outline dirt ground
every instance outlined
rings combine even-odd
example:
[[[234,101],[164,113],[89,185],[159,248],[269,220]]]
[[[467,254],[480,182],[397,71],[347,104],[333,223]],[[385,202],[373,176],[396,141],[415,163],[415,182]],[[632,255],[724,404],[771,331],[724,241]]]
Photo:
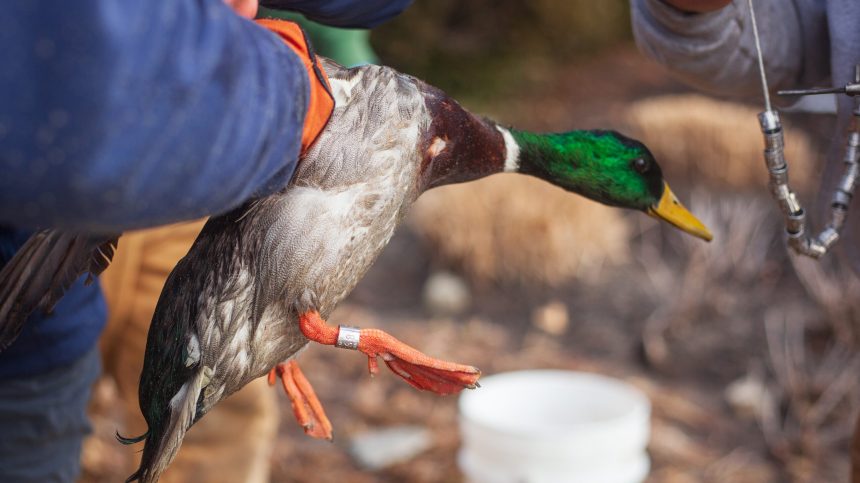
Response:
[[[365,279],[331,319],[336,323],[382,328],[432,355],[478,366],[487,374],[529,368],[560,368],[593,371],[625,379],[645,391],[653,403],[650,482],[718,482],[845,481],[848,472],[847,447],[857,400],[855,384],[846,378],[857,366],[853,308],[823,304],[820,288],[834,279],[801,262],[799,278],[781,243],[777,213],[763,188],[754,190],[704,184],[672,167],[664,168],[677,193],[714,231],[717,239],[708,246],[657,225],[640,214],[626,213],[623,220],[632,228],[627,262],[603,267],[593,276],[552,284],[523,281],[470,283],[469,308],[454,317],[431,316],[421,299],[426,279],[438,269],[459,270],[435,255],[433,247],[407,222]],[[272,482],[461,482],[455,458],[458,445],[456,398],[419,393],[385,370],[376,378],[368,377],[364,358],[355,353],[313,345],[299,359],[335,426],[334,444],[307,439],[294,422],[286,397],[279,395],[282,409],[279,436],[272,459]],[[625,108],[636,99],[687,91],[628,45],[595,59],[562,68],[557,80],[546,87],[481,111],[522,127],[540,130],[617,125]],[[374,472],[361,469],[346,452],[350,436],[364,430],[405,424],[422,426],[432,430],[433,447],[408,462]],[[566,307],[570,323],[551,333],[533,323],[535,311],[552,303]],[[827,132],[812,121],[811,139],[820,144]],[[113,481],[104,474],[91,473],[85,481]]]

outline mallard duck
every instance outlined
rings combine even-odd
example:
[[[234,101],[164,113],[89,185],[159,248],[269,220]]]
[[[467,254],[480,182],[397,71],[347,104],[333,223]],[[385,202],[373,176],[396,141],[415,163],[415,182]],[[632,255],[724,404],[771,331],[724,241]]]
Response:
[[[280,377],[297,419],[311,437],[332,438],[331,424],[293,357],[310,341],[358,350],[367,356],[370,373],[378,371],[378,358],[413,387],[448,395],[476,386],[481,371],[471,366],[438,360],[424,354],[379,330],[331,325],[326,320],[338,303],[352,291],[392,236],[411,204],[426,190],[447,184],[465,182],[502,172],[528,174],[604,204],[643,211],[707,241],[712,235],[673,195],[650,151],[641,143],[612,131],[575,131],[557,134],[537,134],[508,128],[469,113],[442,91],[387,67],[369,66],[347,69],[323,58],[320,63],[328,76],[337,106],[327,127],[301,161],[290,185],[278,194],[251,201],[229,213],[210,219],[191,249],[168,278],[150,327],[139,393],[141,408],[150,429],[138,438],[120,438],[125,444],[146,440],[140,467],[128,480],[155,481],[177,453],[185,432],[217,403],[252,380],[268,374],[271,384]]]

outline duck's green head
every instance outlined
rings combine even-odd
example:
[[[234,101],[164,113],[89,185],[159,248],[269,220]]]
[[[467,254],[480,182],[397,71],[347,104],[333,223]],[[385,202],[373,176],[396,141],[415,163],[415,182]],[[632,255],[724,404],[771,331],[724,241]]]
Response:
[[[509,150],[509,169],[538,177],[565,189],[580,194],[603,204],[639,210],[669,223],[695,236],[710,241],[712,236],[708,229],[678,201],[663,178],[661,169],[650,152],[644,144],[613,131],[576,131],[552,134],[541,134],[513,130],[509,132],[517,145],[513,153]]]

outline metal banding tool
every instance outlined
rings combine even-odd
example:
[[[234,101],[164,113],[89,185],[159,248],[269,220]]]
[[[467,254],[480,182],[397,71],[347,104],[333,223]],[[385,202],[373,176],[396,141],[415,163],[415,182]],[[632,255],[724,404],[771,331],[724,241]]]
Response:
[[[845,167],[839,183],[833,194],[831,202],[830,218],[824,229],[816,236],[808,233],[806,214],[795,194],[788,184],[788,167],[784,153],[784,139],[779,113],[771,107],[760,42],[752,0],[748,0],[765,103],[765,111],[760,113],[758,117],[765,143],[764,157],[769,174],[769,186],[772,196],[777,202],[784,215],[788,244],[796,253],[818,259],[828,252],[838,240],[847,215],[847,211],[860,175],[858,160],[860,153],[860,87],[860,65],[855,66],[854,80],[843,87],[803,89],[779,91],[779,95],[811,95],[837,93],[845,94],[854,98],[853,125],[848,136],[844,159]]]

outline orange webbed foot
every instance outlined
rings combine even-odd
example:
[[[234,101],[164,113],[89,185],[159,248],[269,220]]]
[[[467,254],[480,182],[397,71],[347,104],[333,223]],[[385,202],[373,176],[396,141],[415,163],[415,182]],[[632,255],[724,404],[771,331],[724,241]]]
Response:
[[[361,336],[358,350],[368,355],[371,374],[376,371],[376,358],[381,357],[388,367],[412,386],[422,390],[427,390],[441,395],[456,394],[466,388],[474,389],[482,372],[475,367],[432,358],[383,331],[376,329],[364,329],[360,331]]]
[[[294,415],[306,434],[312,437],[331,441],[333,437],[332,426],[323,409],[313,389],[296,362],[291,360],[285,363],[277,364],[268,374],[268,385],[274,385],[276,377],[280,377],[285,391],[290,400]]]
[[[300,316],[300,326],[306,337],[320,343],[358,350],[368,356],[368,367],[371,374],[376,374],[378,370],[377,358],[381,357],[388,367],[413,387],[434,392],[441,395],[456,394],[466,388],[475,388],[481,373],[476,367],[444,361],[430,357],[381,330],[375,329],[359,329],[348,327],[331,327],[313,310]]]

